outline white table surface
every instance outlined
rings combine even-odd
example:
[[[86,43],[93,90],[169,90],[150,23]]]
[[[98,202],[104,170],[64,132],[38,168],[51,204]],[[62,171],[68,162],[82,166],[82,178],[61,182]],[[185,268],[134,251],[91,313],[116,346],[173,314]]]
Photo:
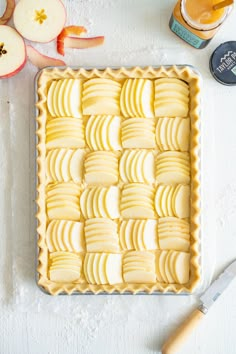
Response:
[[[0,81],[0,208],[1,212],[0,233],[0,342],[0,354],[62,354],[66,353],[93,354],[144,354],[157,353],[160,349],[161,345],[171,332],[198,303],[197,297],[132,296],[51,298],[41,293],[36,287],[34,280],[34,159],[34,137],[33,78],[37,71],[29,62],[22,72],[13,78]],[[193,49],[177,38],[168,28],[168,22],[175,0],[64,0],[68,10],[68,24],[86,25],[90,35],[106,35],[106,42],[103,47],[80,51],[68,50],[65,59],[69,65],[90,65],[95,66],[124,65],[193,64],[199,69],[203,77],[202,152],[202,231],[205,248],[204,252],[207,265],[204,269],[205,285],[209,280],[214,269],[216,274],[236,256],[236,165],[235,161],[236,149],[236,117],[235,113],[236,87],[222,86],[212,78],[208,68],[209,57],[215,47],[225,40],[236,40],[236,16],[235,11],[208,47],[202,51]],[[181,352],[185,354],[236,354],[236,338],[235,334],[236,320],[236,280],[218,301]],[[46,54],[55,55],[55,43],[44,45],[34,45]],[[1,0],[0,10],[5,6]]]

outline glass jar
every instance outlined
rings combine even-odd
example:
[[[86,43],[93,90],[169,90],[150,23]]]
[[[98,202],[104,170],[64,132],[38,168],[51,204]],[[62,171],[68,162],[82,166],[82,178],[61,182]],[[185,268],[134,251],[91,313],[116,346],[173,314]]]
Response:
[[[217,10],[213,10],[213,6],[217,3],[219,3],[219,0],[179,0],[175,7],[171,17],[169,25],[171,30],[178,36],[186,42],[192,46],[198,49],[206,47],[207,45],[214,36],[223,23],[230,13],[233,7],[233,5]]]

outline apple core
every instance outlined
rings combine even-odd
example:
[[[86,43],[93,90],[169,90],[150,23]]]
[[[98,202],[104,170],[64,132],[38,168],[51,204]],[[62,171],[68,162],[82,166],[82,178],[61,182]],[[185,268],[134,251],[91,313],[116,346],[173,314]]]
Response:
[[[42,10],[35,10],[35,21],[39,23],[39,24],[43,24],[44,22],[47,18],[47,16],[44,9],[40,9]]]

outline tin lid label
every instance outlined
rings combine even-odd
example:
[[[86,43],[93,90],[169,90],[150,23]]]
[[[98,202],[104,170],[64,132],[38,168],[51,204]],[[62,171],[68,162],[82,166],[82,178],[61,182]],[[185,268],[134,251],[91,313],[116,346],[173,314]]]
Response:
[[[213,53],[211,57],[210,64],[210,68],[212,73],[216,80],[220,81],[222,84],[229,85],[236,85],[236,41],[229,41],[231,42],[226,42],[220,45]]]

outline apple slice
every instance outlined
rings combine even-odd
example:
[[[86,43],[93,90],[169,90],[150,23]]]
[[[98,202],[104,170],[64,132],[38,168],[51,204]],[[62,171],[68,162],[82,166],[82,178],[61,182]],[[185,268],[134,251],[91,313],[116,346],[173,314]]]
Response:
[[[163,217],[162,204],[163,193],[165,192],[167,186],[162,185],[158,185],[155,196],[155,201],[154,199],[156,213],[157,213],[159,217]]]
[[[55,242],[53,242],[53,238],[55,226],[58,221],[54,220],[52,220],[48,225],[46,233],[46,242],[49,252],[53,252],[57,250],[57,248],[55,244]]]
[[[155,258],[154,254],[144,251],[133,251],[127,253],[124,255],[123,268],[124,278],[125,282],[136,283],[156,283],[155,266]]]
[[[174,260],[174,270],[173,268],[175,278],[178,284],[184,284],[188,282],[189,281],[190,273],[190,255],[189,253],[181,252],[176,252],[176,256]]]
[[[46,56],[42,54],[30,45],[28,45],[26,46],[27,56],[31,63],[40,69],[41,69],[48,66],[65,66],[66,64],[64,61],[50,57]]]
[[[15,75],[22,70],[26,62],[26,50],[24,41],[20,35],[12,28],[8,26],[4,25],[0,25],[0,78],[8,78]]]
[[[3,25],[7,23],[11,18],[13,14],[15,6],[15,0],[7,0],[6,7],[6,8],[3,14],[0,18],[0,25]]]
[[[106,260],[106,268],[105,266],[106,277],[110,285],[115,284],[123,283],[122,272],[122,255],[120,254],[108,254],[108,256]]]
[[[143,250],[141,246],[140,248],[140,230],[142,226],[143,220],[136,220],[134,224],[133,231],[133,241],[135,250]]]
[[[99,279],[101,284],[108,284],[108,280],[106,276],[106,269],[105,269],[108,256],[110,256],[106,253],[102,253],[100,257],[100,261],[98,267],[98,271]]]
[[[85,153],[84,150],[80,149],[76,149],[78,150],[74,150],[73,154],[70,161],[70,175],[72,180],[76,183],[78,183],[82,181],[83,173],[83,165]]]
[[[157,220],[146,220],[144,224],[143,235],[143,242],[147,250],[153,250],[158,248],[157,231],[157,227],[158,223]]]
[[[88,283],[94,284],[96,283],[95,280],[93,271],[93,267],[95,255],[94,253],[86,253],[84,264],[84,272],[86,279]]]
[[[17,4],[15,8],[13,16],[14,24],[18,32],[25,38],[32,41],[44,43],[49,42],[55,39],[62,30],[64,26],[66,19],[66,12],[65,8],[63,4],[60,0],[37,0],[36,2],[31,0],[20,0]]]
[[[85,49],[95,47],[103,44],[105,39],[104,36],[98,36],[96,37],[87,38],[71,37],[66,37],[64,40],[64,47],[68,48],[81,49]]]
[[[82,34],[87,32],[86,28],[82,26],[68,26],[63,29],[57,38],[57,49],[58,53],[64,56],[64,42],[67,36],[68,37],[70,35],[74,35],[79,36]]]

